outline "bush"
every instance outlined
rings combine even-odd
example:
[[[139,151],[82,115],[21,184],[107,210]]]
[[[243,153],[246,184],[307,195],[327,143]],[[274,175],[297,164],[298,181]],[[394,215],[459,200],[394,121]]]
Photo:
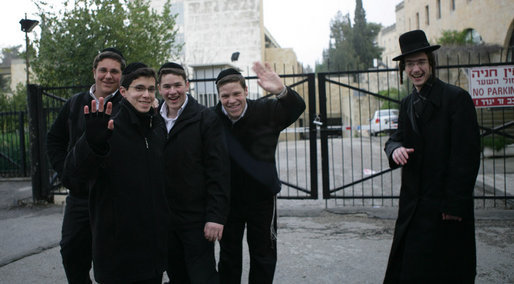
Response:
[[[482,137],[481,141],[482,143],[482,151],[484,147],[492,148],[493,150],[498,151],[502,150],[505,146],[510,144],[514,142],[512,139],[505,138],[504,136],[496,135],[489,135],[491,136]]]

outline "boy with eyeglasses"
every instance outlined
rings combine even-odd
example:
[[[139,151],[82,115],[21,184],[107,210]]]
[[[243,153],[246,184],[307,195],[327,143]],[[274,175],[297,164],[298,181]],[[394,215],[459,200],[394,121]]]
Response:
[[[104,106],[102,97],[98,108],[95,100],[83,107],[86,126],[85,132],[70,151],[66,158],[63,176],[64,185],[75,180],[89,184],[91,230],[93,238],[93,260],[95,280],[100,283],[117,283],[160,284],[167,261],[167,237],[169,218],[169,210],[164,191],[163,150],[166,137],[162,130],[162,121],[153,107],[155,96],[156,75],[154,70],[141,63],[132,63],[125,68],[121,81],[120,92],[124,99],[119,104],[119,111],[111,118],[112,106],[110,102]]]

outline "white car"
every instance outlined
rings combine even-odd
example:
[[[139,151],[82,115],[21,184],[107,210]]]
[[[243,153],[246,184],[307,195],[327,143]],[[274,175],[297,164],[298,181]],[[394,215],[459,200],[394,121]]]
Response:
[[[380,133],[386,133],[390,134],[394,132],[398,127],[398,117],[399,111],[396,109],[382,109],[376,111],[373,117],[370,121],[370,135],[376,136]]]

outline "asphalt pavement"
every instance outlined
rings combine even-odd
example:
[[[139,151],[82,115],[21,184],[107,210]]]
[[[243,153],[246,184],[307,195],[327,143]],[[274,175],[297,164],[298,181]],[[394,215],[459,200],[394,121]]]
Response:
[[[304,201],[278,200],[278,262],[275,277],[275,283],[295,284],[300,283],[381,283],[385,272],[393,231],[397,208],[376,206],[372,207],[342,206],[341,202],[318,200]],[[0,283],[66,283],[59,252],[60,231],[63,213],[63,205],[58,197],[56,204],[40,204],[36,205],[32,204],[30,180],[0,180]],[[478,273],[475,283],[514,283],[514,210],[505,210],[501,205],[494,208],[481,208],[476,210],[477,264]],[[245,247],[243,283],[247,283],[248,265],[248,254]]]

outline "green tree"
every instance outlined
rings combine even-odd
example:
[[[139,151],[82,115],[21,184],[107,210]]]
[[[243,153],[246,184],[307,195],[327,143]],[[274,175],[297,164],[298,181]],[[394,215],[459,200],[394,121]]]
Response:
[[[175,42],[177,32],[176,21],[176,14],[172,14],[170,0],[164,4],[162,13],[158,13],[150,7],[148,0],[76,0],[74,4],[67,4],[63,10],[54,13],[52,8],[42,0],[34,0],[39,9],[39,15],[41,19],[41,36],[35,43],[38,53],[31,66],[40,84],[50,86],[87,85],[93,83],[92,72],[92,61],[99,51],[107,47],[116,47],[122,52],[127,62],[139,61],[144,62],[150,66],[156,68],[166,61],[175,59],[183,46]]]
[[[463,45],[472,44],[472,39],[468,36],[468,32],[467,30],[459,31],[461,32],[454,30],[444,30],[442,33],[441,37],[437,40],[438,44],[443,45],[448,45],[459,46]]]
[[[331,21],[330,26],[330,39],[329,48],[323,52],[323,58],[322,63],[316,66],[316,71],[333,71],[355,69],[364,69],[372,67],[374,58],[380,57],[382,50],[374,41],[382,26],[375,23],[367,23],[366,18],[365,11],[362,6],[362,0],[356,0],[356,5],[354,23],[353,27],[349,14],[343,15],[339,10]]]
[[[398,89],[394,88],[389,88],[391,89],[379,91],[378,94],[389,98],[394,99],[399,101],[408,95],[407,89],[403,88],[399,91]],[[383,102],[380,108],[381,109],[399,109],[400,104],[387,100],[383,100]]]

